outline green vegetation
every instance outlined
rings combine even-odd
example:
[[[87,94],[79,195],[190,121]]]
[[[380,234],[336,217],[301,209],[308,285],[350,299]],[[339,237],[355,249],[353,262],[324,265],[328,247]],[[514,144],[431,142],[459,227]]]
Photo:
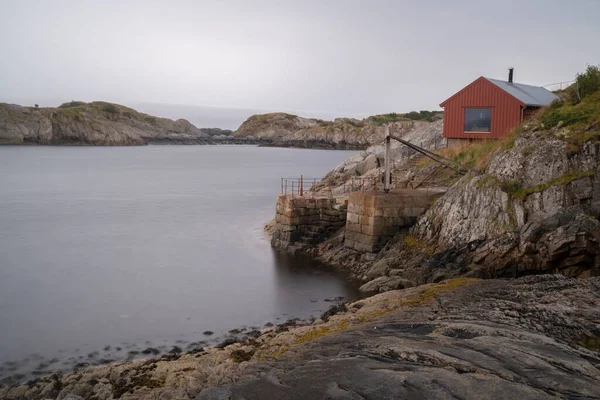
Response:
[[[542,113],[541,120],[545,127],[551,128],[555,127],[560,128],[564,128],[564,137],[567,153],[571,155],[579,151],[583,144],[589,141],[600,141],[600,89],[595,92],[588,95],[580,102],[575,103],[567,101],[556,101]]]
[[[482,188],[488,186],[498,186],[503,191],[512,197],[517,199],[524,200],[528,195],[541,192],[553,186],[565,185],[577,179],[596,175],[594,171],[584,171],[582,172],[570,172],[544,183],[527,188],[523,188],[522,183],[515,180],[501,180],[491,175],[486,175],[476,183],[478,188]]]
[[[597,336],[590,336],[586,335],[580,339],[579,344],[578,342],[579,345],[588,349],[596,352],[600,352],[600,336],[596,335]]]
[[[405,119],[402,114],[392,113],[387,114],[383,114],[371,116],[365,119],[366,122],[369,122],[375,125],[380,126],[390,123],[401,121]]]
[[[84,106],[88,105],[87,104],[87,103],[80,101],[72,101],[70,102],[64,103],[59,106],[58,108],[64,109],[69,108]]]
[[[412,111],[406,114],[404,114],[404,118],[411,120],[420,120],[432,122],[443,117],[443,111],[434,111],[422,110],[418,112]]]
[[[401,121],[414,120],[425,121],[432,122],[442,117],[444,112],[440,111],[433,111],[423,110],[418,112],[414,111],[404,114],[395,113],[383,114],[371,116],[365,119],[364,121],[372,123],[379,126],[389,123]]]
[[[304,343],[326,336],[331,333],[332,333],[332,329],[327,326],[320,326],[322,327],[315,328],[310,330],[304,334],[298,337],[294,342],[294,344],[299,344]]]
[[[553,186],[565,185],[577,179],[592,176],[596,173],[593,171],[586,171],[584,172],[575,172],[567,173],[559,177],[542,184],[537,185],[526,189],[522,189],[519,184],[519,189],[512,192],[505,191],[510,194],[514,197],[522,200],[526,198],[529,194],[541,192]]]
[[[271,119],[277,116],[282,116],[286,119],[290,120],[298,117],[296,115],[285,113],[274,112],[274,113],[261,114],[257,114],[250,117],[249,120],[257,121],[261,121]]]
[[[428,257],[434,254],[434,248],[428,245],[426,242],[411,235],[406,235],[403,239],[403,248],[409,249],[418,252],[426,254]]]
[[[587,96],[600,91],[600,70],[599,66],[588,65],[586,71],[576,76],[576,85],[578,92],[579,98],[582,99],[586,98]]]
[[[436,285],[429,287],[423,292],[421,294],[419,299],[418,299],[420,303],[425,303],[435,299],[442,293],[455,290],[462,287],[480,280],[476,278],[452,278],[444,281]]]
[[[235,350],[230,354],[231,359],[237,363],[240,363],[244,361],[249,361],[252,357],[254,355],[254,351],[250,351],[248,352],[241,350]]]
[[[102,102],[98,102],[93,105],[97,105],[96,104],[101,107],[102,111],[106,112],[110,114],[119,114],[120,112],[119,108],[114,104],[110,103]]]
[[[518,198],[522,200],[526,197],[526,190],[523,189],[521,182],[514,180],[510,180],[506,181],[499,181],[498,183],[501,190],[513,197]]]

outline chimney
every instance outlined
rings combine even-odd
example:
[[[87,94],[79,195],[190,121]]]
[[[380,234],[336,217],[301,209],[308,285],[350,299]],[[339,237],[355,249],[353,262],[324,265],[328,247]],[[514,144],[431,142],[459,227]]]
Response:
[[[508,84],[509,83],[513,83],[513,76],[514,68],[510,67],[512,68],[509,68]]]

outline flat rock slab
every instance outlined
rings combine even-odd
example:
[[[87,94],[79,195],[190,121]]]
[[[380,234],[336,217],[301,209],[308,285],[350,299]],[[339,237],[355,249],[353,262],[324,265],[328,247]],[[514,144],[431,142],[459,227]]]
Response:
[[[533,285],[508,281],[479,282],[456,298],[441,296],[438,300],[439,311],[435,307],[415,311],[407,318],[406,311],[386,317],[366,326],[337,333],[305,344],[294,354],[277,362],[258,364],[249,367],[237,382],[206,389],[199,394],[197,400],[222,399],[525,399],[569,398],[574,399],[600,399],[600,354],[566,342],[579,330],[594,329],[593,319],[586,328],[579,322],[574,322],[567,309],[574,305],[569,302],[579,292],[582,301],[598,301],[597,286],[600,282],[596,277],[584,291],[574,281],[556,277],[531,277]],[[527,302],[528,296],[538,296],[540,303],[523,307],[520,303]],[[537,324],[542,332],[531,329]]]

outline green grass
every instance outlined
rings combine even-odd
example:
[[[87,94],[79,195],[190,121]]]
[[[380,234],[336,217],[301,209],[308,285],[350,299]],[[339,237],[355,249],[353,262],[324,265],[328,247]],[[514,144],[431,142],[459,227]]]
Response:
[[[407,120],[403,116],[403,114],[393,113],[387,113],[389,114],[372,115],[374,116],[367,117],[364,121],[371,123],[378,126],[381,126],[386,124],[404,120]]]
[[[523,188],[522,183],[516,180],[501,180],[491,175],[484,175],[475,185],[480,189],[489,186],[498,186],[503,191],[508,194],[513,198],[524,200],[528,195],[541,192],[553,186],[565,185],[577,179],[596,175],[594,171],[584,171],[582,172],[570,172],[544,183],[527,188]]]
[[[409,249],[419,253],[423,253],[429,257],[434,254],[434,248],[430,246],[424,241],[411,235],[406,235],[403,239],[403,248]]]
[[[587,96],[580,102],[575,102],[566,100],[554,102],[541,113],[540,119],[545,128],[559,128],[564,129],[564,136],[566,152],[570,155],[577,153],[586,142],[591,141],[600,141],[600,90]]]
[[[257,121],[261,121],[271,119],[279,115],[283,115],[285,119],[292,119],[297,118],[297,115],[290,114],[286,113],[281,113],[276,112],[272,113],[262,114],[257,114],[250,117],[249,119],[252,120]]]
[[[592,171],[587,171],[583,172],[575,172],[567,173],[559,177],[542,184],[537,185],[526,189],[517,190],[509,194],[516,198],[523,200],[530,194],[541,192],[553,186],[565,185],[577,179],[584,177],[594,176],[596,172]]]

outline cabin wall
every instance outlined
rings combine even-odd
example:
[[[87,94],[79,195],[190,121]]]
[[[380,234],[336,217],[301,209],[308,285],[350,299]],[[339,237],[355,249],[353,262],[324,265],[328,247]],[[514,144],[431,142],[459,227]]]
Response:
[[[442,104],[444,108],[444,137],[458,139],[473,139],[500,138],[504,137],[514,128],[520,124],[521,120],[521,108],[523,103],[508,94],[484,78],[480,78],[459,92]],[[489,133],[470,133],[464,131],[465,115],[465,109],[472,107],[484,107],[492,109],[491,122],[491,129]]]

